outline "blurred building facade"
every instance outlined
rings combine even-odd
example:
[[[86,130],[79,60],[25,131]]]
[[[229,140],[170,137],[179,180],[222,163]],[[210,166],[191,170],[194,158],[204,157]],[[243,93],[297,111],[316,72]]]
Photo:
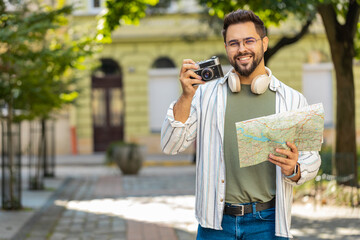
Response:
[[[63,125],[68,127],[70,134],[63,134],[64,139],[57,138],[59,144],[64,143],[66,147],[58,146],[58,154],[68,154],[72,153],[87,154],[105,150],[109,142],[122,139],[129,141],[134,141],[146,145],[148,153],[160,153],[160,130],[168,105],[179,97],[181,90],[178,80],[179,72],[183,59],[189,58],[198,61],[210,58],[215,55],[219,57],[224,68],[224,73],[229,68],[223,41],[220,31],[215,32],[203,18],[194,0],[183,0],[170,3],[166,14],[152,14],[141,20],[139,26],[123,26],[112,33],[112,43],[104,46],[97,59],[101,62],[101,67],[85,75],[79,84],[81,91],[77,105],[62,119]],[[284,48],[270,60],[268,66],[276,77],[288,85],[301,92],[308,98],[310,104],[314,103],[323,102],[326,110],[326,124],[325,143],[332,144],[334,135],[333,131],[335,116],[335,100],[336,88],[334,78],[335,74],[331,62],[328,43],[321,24],[313,24],[309,33],[297,43]],[[71,21],[73,25],[96,30],[96,17],[103,8],[104,0],[74,0],[77,10],[72,17]],[[282,35],[300,29],[299,23],[294,22],[269,30],[270,46],[276,42]],[[356,104],[358,110],[360,106],[360,70],[358,62],[354,62],[355,68]],[[356,112],[356,125],[360,136],[360,111]],[[193,148],[187,151],[192,152]]]

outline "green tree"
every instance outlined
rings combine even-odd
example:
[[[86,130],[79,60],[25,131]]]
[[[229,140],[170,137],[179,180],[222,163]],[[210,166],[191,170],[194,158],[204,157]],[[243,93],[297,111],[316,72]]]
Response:
[[[12,123],[27,119],[39,118],[45,121],[54,109],[60,109],[64,104],[73,102],[77,95],[75,87],[75,77],[70,69],[81,68],[81,62],[94,51],[95,41],[90,37],[74,39],[68,34],[67,17],[74,9],[70,6],[66,6],[56,9],[46,6],[40,6],[35,10],[30,10],[26,4],[18,4],[15,11],[6,11],[4,2],[0,0],[0,101],[7,110],[6,122],[9,130]],[[12,179],[14,153],[8,151],[10,179]],[[10,133],[7,140],[11,151],[13,139]],[[15,109],[22,109],[22,114],[14,116]]]

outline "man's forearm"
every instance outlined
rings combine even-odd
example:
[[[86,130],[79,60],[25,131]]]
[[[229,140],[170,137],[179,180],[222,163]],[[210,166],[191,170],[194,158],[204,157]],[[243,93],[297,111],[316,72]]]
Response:
[[[173,110],[174,112],[174,117],[176,121],[181,121],[179,122],[185,123],[189,116],[191,107],[192,97],[187,97],[182,94],[174,106]]]

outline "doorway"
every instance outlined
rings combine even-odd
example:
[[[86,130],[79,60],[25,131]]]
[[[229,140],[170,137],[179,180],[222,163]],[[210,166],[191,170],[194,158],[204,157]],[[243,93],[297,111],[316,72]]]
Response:
[[[122,141],[124,138],[124,102],[122,78],[121,70],[117,62],[111,59],[107,59],[101,59],[101,66],[92,74],[92,91],[91,96],[93,128],[93,144],[95,152],[105,151],[111,142],[118,141]]]

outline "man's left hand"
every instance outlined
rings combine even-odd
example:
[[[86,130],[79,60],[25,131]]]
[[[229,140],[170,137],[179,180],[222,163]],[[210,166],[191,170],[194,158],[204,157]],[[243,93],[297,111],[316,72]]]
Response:
[[[276,156],[273,154],[269,154],[269,161],[273,163],[281,168],[283,174],[287,176],[291,175],[294,173],[295,167],[297,163],[299,154],[296,145],[292,143],[288,142],[287,141],[287,145],[290,149],[291,150],[282,149],[278,149],[280,148],[275,149],[277,153],[287,156],[285,157]]]

